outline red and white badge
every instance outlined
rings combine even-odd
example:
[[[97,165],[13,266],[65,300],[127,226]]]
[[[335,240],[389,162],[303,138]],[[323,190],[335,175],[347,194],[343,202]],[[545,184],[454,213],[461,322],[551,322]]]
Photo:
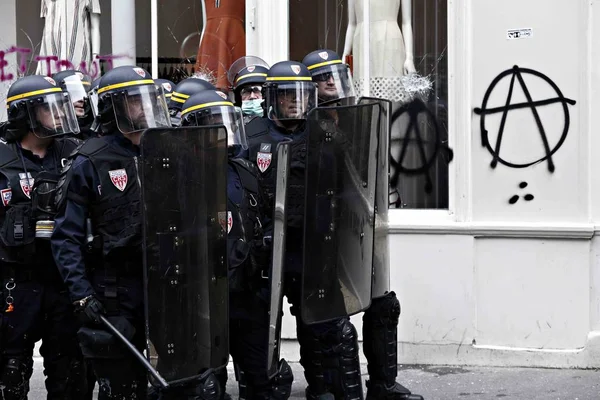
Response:
[[[2,202],[5,207],[9,204],[12,197],[12,192],[11,188],[8,188],[0,190],[0,194],[2,201]]]
[[[45,80],[51,84],[55,86],[56,86],[56,82],[53,78],[49,77],[45,76],[47,77],[44,77]]]
[[[302,68],[298,65],[291,65],[290,67],[293,72],[297,75],[300,73],[301,69]]]
[[[139,75],[144,78],[146,77],[146,73],[142,68],[134,67],[133,70]]]
[[[327,55],[329,54],[325,51],[318,53],[320,57],[324,60],[327,60],[329,55]]]
[[[31,198],[31,191],[34,184],[34,179],[29,172],[27,174],[23,173],[19,173],[20,183],[21,188],[24,194],[29,198]]]
[[[169,92],[173,91],[172,90],[172,85],[170,83],[166,82],[164,82],[163,84],[162,82],[162,87]]]
[[[117,170],[113,170],[109,171],[109,175],[114,186],[121,191],[124,191],[127,185],[128,181],[128,177],[125,169],[119,169]]]
[[[272,153],[257,152],[257,158],[256,162],[259,169],[263,174],[266,170],[267,170],[271,163],[272,157]]]
[[[249,66],[248,68],[247,66],[247,71],[251,73],[255,70],[255,66]]]
[[[218,216],[219,222],[223,230],[226,230],[229,235],[233,225],[233,220],[231,211],[227,211],[227,213],[223,212],[218,212]]]

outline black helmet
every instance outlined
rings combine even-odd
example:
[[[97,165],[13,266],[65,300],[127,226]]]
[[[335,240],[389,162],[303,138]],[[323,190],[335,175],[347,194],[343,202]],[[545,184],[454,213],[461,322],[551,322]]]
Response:
[[[265,91],[267,114],[270,119],[275,118],[279,120],[298,120],[305,119],[308,112],[316,105],[317,97],[316,85],[312,81],[312,77],[306,66],[300,63],[292,61],[284,61],[275,64],[270,68],[266,78]]]
[[[93,122],[94,114],[90,101],[89,94],[91,88],[92,80],[90,76],[78,71],[72,70],[64,70],[53,75],[53,78],[61,88],[69,93],[72,102],[74,106],[75,111],[80,127],[87,126]]]
[[[157,89],[155,84],[149,73],[142,68],[131,66],[120,66],[109,71],[102,77],[98,89],[98,110],[104,133],[111,133],[116,129],[125,134],[136,132],[149,128],[170,126],[167,108],[162,98],[162,92]]]
[[[256,90],[258,90],[262,98],[262,87],[266,80],[269,68],[258,65],[244,67],[236,76],[233,88],[236,105],[241,105],[243,100],[241,93],[249,88],[258,87]]]
[[[175,89],[175,85],[172,81],[165,79],[155,79],[155,84],[163,89],[165,99],[168,101],[170,100],[174,87]]]
[[[177,84],[173,90],[171,97],[168,104],[169,113],[174,126],[178,126],[180,123],[180,118],[183,104],[190,96],[204,90],[216,90],[215,86],[203,79],[199,78],[186,78]]]
[[[240,149],[248,149],[244,128],[243,118],[240,109],[234,106],[229,100],[226,94],[222,92],[214,90],[204,90],[189,97],[183,105],[183,110],[181,114],[181,126],[201,126],[224,125],[228,134],[228,145],[236,155]]]
[[[354,103],[356,98],[355,89],[349,67],[344,63],[336,52],[324,49],[313,51],[304,57],[303,62],[311,73],[313,81],[317,83],[318,97],[320,105],[345,99],[345,103]]]
[[[79,133],[79,128],[72,103],[69,94],[63,91],[53,78],[37,75],[22,77],[14,82],[9,89],[6,100],[8,112],[8,121],[6,139],[10,141],[19,140],[30,131],[39,137],[47,137]]]

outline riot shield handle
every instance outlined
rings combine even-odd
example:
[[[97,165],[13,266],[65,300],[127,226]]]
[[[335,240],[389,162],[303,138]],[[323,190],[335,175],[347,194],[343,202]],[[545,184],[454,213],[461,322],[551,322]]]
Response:
[[[165,389],[169,387],[169,385],[166,381],[137,348],[112,324],[103,316],[99,316],[101,320],[110,331],[122,341],[122,342],[138,360],[142,363],[145,368],[159,383],[162,388]]]

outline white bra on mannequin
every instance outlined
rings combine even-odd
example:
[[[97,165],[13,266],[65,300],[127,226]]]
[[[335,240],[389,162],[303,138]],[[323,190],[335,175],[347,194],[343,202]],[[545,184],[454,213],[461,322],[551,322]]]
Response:
[[[394,101],[401,101],[405,100],[404,89],[401,81],[403,76],[415,72],[412,46],[411,1],[413,0],[349,0],[349,23],[344,51],[344,57],[352,51],[353,57],[353,76],[359,93],[363,93],[362,86],[365,79],[362,66],[364,20],[363,9],[365,1],[370,1],[370,70],[371,96],[388,99]],[[397,22],[401,5],[402,5],[402,24],[405,34],[404,37]]]

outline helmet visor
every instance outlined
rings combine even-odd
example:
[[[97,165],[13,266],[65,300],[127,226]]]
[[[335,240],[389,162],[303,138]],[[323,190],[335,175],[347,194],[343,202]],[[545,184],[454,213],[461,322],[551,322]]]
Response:
[[[267,114],[270,119],[285,120],[294,120],[305,119],[308,112],[317,105],[317,91],[314,82],[308,82],[300,81],[285,83],[268,85],[266,93]]]
[[[117,126],[120,132],[127,134],[140,131],[151,128],[164,127],[170,127],[171,125],[168,112],[163,94],[157,90],[155,85],[143,85],[110,94]]]
[[[95,88],[89,92],[90,106],[93,113],[94,117],[98,117],[98,90],[99,89]]]
[[[41,138],[59,136],[69,134],[75,134],[79,133],[79,128],[74,108],[68,93],[67,92],[49,94],[32,102],[28,102],[27,106],[32,129],[34,134]]]
[[[352,104],[355,102],[356,96],[354,85],[348,66],[344,64],[336,64],[318,68],[313,74],[313,81],[317,84],[318,98],[320,105],[342,99],[348,99]]]
[[[193,110],[194,107],[190,107],[190,111],[185,110],[182,114],[182,126],[200,126],[223,125],[227,131],[228,148],[234,148],[239,150],[248,148],[241,109],[230,106],[213,106],[203,109]]]
[[[91,111],[90,99],[88,95],[88,90],[90,86],[89,82],[83,81],[81,79],[78,75],[73,75],[65,78],[62,86],[69,94],[75,110],[76,116],[79,118],[83,118],[89,115]]]

